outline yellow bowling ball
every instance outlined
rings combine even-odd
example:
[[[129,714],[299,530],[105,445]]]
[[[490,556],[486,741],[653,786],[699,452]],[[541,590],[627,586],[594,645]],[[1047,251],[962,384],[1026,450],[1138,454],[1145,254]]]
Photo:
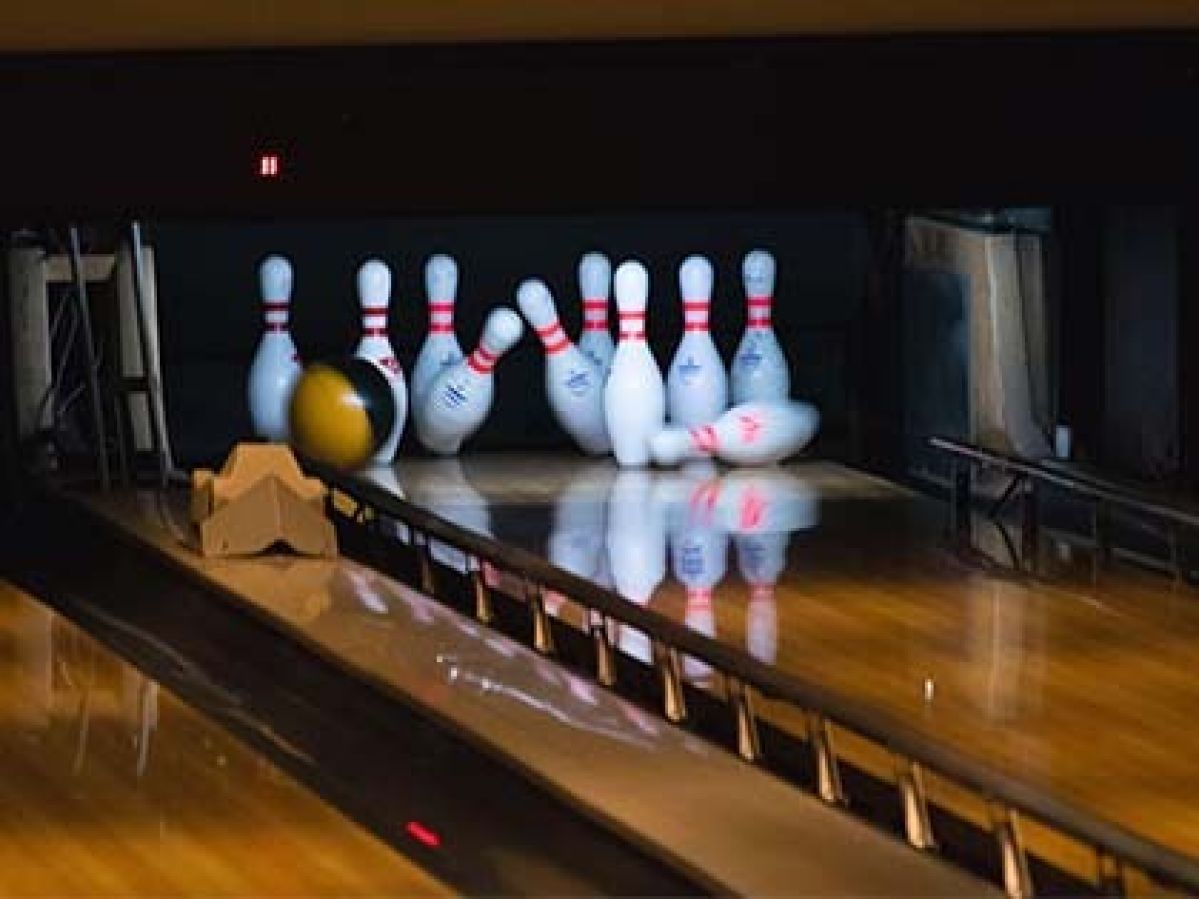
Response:
[[[394,396],[385,375],[374,363],[351,357],[344,360],[317,362],[307,367],[297,383],[292,396],[289,412],[291,443],[302,455],[344,470],[352,470],[365,465],[389,436],[396,420]]]

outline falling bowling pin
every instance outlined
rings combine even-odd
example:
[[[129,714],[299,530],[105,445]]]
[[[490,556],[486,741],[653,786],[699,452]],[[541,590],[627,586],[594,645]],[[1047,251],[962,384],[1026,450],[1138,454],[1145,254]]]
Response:
[[[650,460],[649,440],[662,429],[665,416],[665,389],[660,369],[647,344],[645,324],[648,295],[648,272],[639,261],[626,261],[619,266],[614,277],[615,296],[620,320],[620,336],[604,392],[605,420],[617,462],[622,467],[646,466]]]
[[[798,452],[812,440],[819,426],[819,412],[807,403],[793,401],[781,403],[747,403],[735,406],[710,424],[692,428],[664,428],[650,440],[654,461],[660,465],[674,465],[686,459],[713,456],[731,465],[764,465],[782,460]]]
[[[456,454],[461,446],[484,422],[490,410],[494,395],[494,368],[498,361],[521,337],[523,328],[520,316],[510,309],[501,307],[491,312],[485,322],[479,344],[469,357],[441,372],[432,382],[425,399],[423,417],[425,424],[424,442],[429,449],[441,455]]]
[[[454,332],[454,310],[459,278],[458,269],[454,259],[447,255],[438,254],[429,258],[425,267],[425,282],[429,322],[428,333],[415,361],[410,381],[413,416],[418,439],[422,431],[422,417],[424,396],[433,380],[440,371],[461,361],[464,354]]]
[[[293,280],[291,263],[280,255],[271,255],[262,261],[258,271],[260,292],[264,316],[264,331],[253,358],[247,384],[247,396],[253,429],[256,435],[268,441],[285,442],[288,438],[288,418],[291,395],[302,369],[297,350],[289,331],[288,322]]]
[[[742,267],[743,282],[747,301],[747,327],[732,361],[731,372],[731,400],[734,405],[754,401],[786,401],[790,393],[790,375],[788,365],[771,324],[771,310],[776,277],[776,265],[773,255],[761,249],[752,251],[745,256]]]
[[[604,409],[604,388],[601,370],[576,347],[562,329],[549,287],[541,280],[527,280],[517,290],[518,306],[542,342],[545,355],[545,379],[547,400],[558,423],[586,453],[597,455],[609,452],[611,447],[606,428]]]
[[[685,428],[710,423],[726,410],[728,403],[728,376],[709,330],[709,311],[714,279],[712,264],[704,257],[693,254],[683,262],[679,270],[679,281],[684,317],[684,333],[669,369],[667,380],[667,414],[671,423]]]
[[[597,252],[589,252],[581,258],[578,268],[578,279],[583,311],[583,325],[578,347],[601,371],[604,381],[608,376],[615,347],[609,328],[608,313],[612,272],[610,262],[606,256]]]
[[[383,371],[391,386],[395,404],[395,421],[391,433],[371,460],[377,465],[389,465],[393,462],[404,427],[407,411],[407,391],[403,373],[397,360],[388,335],[388,320],[392,286],[392,274],[387,265],[380,260],[370,259],[359,268],[357,275],[357,288],[362,318],[362,335],[354,355],[373,362]]]

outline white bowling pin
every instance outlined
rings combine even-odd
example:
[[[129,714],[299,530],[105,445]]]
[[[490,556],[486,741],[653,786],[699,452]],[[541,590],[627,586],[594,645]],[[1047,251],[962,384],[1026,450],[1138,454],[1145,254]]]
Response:
[[[608,376],[615,347],[609,328],[608,313],[612,272],[611,264],[606,256],[597,252],[589,252],[582,257],[578,266],[578,279],[583,311],[583,325],[578,347],[600,370],[604,379]]]
[[[494,368],[498,361],[521,337],[523,330],[520,315],[507,308],[501,307],[492,311],[486,320],[479,343],[470,356],[439,373],[429,387],[422,417],[425,423],[422,440],[429,449],[444,456],[457,453],[463,442],[481,426],[490,411],[494,394]]]
[[[395,422],[391,433],[371,460],[378,465],[391,465],[403,432],[408,406],[405,380],[388,335],[388,320],[392,286],[392,274],[387,265],[380,260],[372,259],[362,264],[357,273],[357,287],[362,319],[362,335],[354,354],[356,357],[372,361],[384,372],[390,383],[395,403]]]
[[[776,277],[776,264],[772,255],[764,250],[753,250],[744,257],[742,268],[743,282],[747,300],[747,327],[732,361],[731,372],[731,400],[734,405],[754,401],[786,401],[790,393],[790,376],[788,364],[771,324],[771,310]]]
[[[654,461],[661,465],[673,465],[685,459],[712,456],[732,465],[764,465],[782,460],[800,451],[815,436],[819,423],[819,414],[813,406],[802,402],[793,401],[780,403],[747,403],[735,406],[712,423],[693,428],[663,428],[650,441]]]
[[[264,317],[264,330],[251,364],[247,385],[247,397],[254,433],[265,440],[283,442],[288,440],[288,420],[291,395],[302,368],[297,350],[289,331],[288,321],[293,279],[292,267],[285,257],[272,255],[263,260],[258,271],[260,292]]]
[[[714,278],[712,264],[703,256],[689,256],[679,268],[679,281],[684,317],[684,332],[667,375],[667,415],[672,424],[684,427],[691,427],[711,422],[726,410],[728,403],[728,376],[709,330],[709,310]]]
[[[518,306],[543,344],[545,356],[545,379],[547,399],[558,424],[590,455],[610,452],[611,446],[607,433],[604,412],[602,371],[577,348],[562,329],[549,287],[541,280],[527,280],[517,290]]]
[[[626,260],[616,271],[614,281],[616,300],[620,321],[620,336],[604,392],[605,421],[617,463],[623,467],[635,467],[649,464],[649,440],[662,429],[665,415],[665,387],[659,367],[646,342],[645,320],[648,297],[648,272],[640,262]]]
[[[430,257],[425,266],[425,282],[429,320],[428,333],[415,361],[410,381],[411,405],[418,439],[422,431],[421,418],[423,413],[425,393],[438,373],[463,359],[464,354],[454,332],[454,311],[458,282],[458,267],[449,255],[439,254]]]

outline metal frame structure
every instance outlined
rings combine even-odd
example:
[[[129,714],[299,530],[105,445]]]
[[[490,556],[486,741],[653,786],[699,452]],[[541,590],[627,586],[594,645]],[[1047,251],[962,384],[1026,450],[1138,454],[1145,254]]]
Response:
[[[584,609],[595,656],[591,673],[606,688],[617,684],[609,626],[613,621],[637,629],[650,637],[663,717],[678,723],[688,718],[680,661],[685,655],[701,660],[723,679],[725,706],[735,733],[738,755],[750,764],[763,761],[755,696],[783,703],[804,714],[816,777],[816,793],[830,805],[845,805],[847,797],[833,735],[834,724],[889,752],[896,760],[895,788],[902,808],[905,839],[916,849],[931,851],[938,847],[923,781],[927,770],[980,798],[989,810],[991,831],[1001,862],[1002,887],[1014,899],[1037,895],[1019,825],[1025,817],[1095,852],[1095,889],[1118,895],[1129,895],[1129,875],[1136,870],[1157,883],[1199,896],[1199,862],[1145,839],[930,739],[895,717],[756,660],[744,652],[712,640],[678,622],[626,601],[618,594],[558,568],[534,554],[462,528],[375,485],[347,477],[320,464],[308,464],[310,469],[332,487],[331,510],[370,528],[401,522],[419,553],[421,588],[437,598],[437,575],[430,544],[440,540],[467,555],[478,621],[492,622],[491,591],[484,573],[486,565],[511,575],[525,587],[534,647],[550,657],[556,654],[543,598],[546,589],[559,592]]]

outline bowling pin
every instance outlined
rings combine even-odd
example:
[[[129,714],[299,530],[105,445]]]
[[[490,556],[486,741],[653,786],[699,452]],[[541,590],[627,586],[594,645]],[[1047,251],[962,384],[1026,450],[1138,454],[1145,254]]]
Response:
[[[545,283],[539,280],[527,280],[517,290],[518,306],[542,342],[545,355],[545,379],[547,400],[558,423],[586,453],[595,455],[609,452],[611,448],[605,424],[603,378],[600,369],[583,354],[566,335],[561,326],[551,293]]]
[[[711,422],[726,410],[728,403],[728,376],[709,330],[709,310],[714,278],[712,265],[705,257],[695,255],[687,258],[679,268],[679,281],[684,317],[684,332],[669,369],[667,380],[667,415],[672,424],[684,427],[693,427]]]
[[[732,363],[731,372],[731,400],[734,405],[754,401],[785,401],[790,395],[790,375],[788,365],[771,324],[771,309],[776,276],[776,264],[773,256],[765,250],[753,250],[744,257],[742,268],[743,281],[747,302],[747,326]]]
[[[646,605],[665,576],[665,565],[667,530],[667,509],[654,490],[654,474],[645,470],[620,471],[614,480],[608,502],[606,545],[614,587],[622,596],[639,605]]]
[[[283,256],[273,255],[263,260],[258,271],[260,292],[264,316],[264,331],[253,358],[247,384],[247,397],[254,433],[265,440],[283,442],[288,440],[288,420],[291,395],[302,369],[298,353],[288,327],[289,309],[293,280],[291,263]]]
[[[494,395],[494,368],[498,361],[521,337],[523,328],[520,316],[508,308],[500,307],[489,313],[479,343],[470,356],[438,374],[430,385],[425,399],[423,417],[425,424],[422,440],[429,449],[441,455],[452,455],[458,452],[463,442],[481,426],[490,411]]]
[[[578,268],[578,279],[583,311],[583,325],[578,347],[600,370],[605,381],[608,375],[615,347],[609,328],[608,313],[611,278],[611,264],[606,256],[597,252],[590,252],[581,257]]]
[[[442,370],[461,361],[465,355],[454,333],[454,311],[458,282],[458,270],[455,261],[449,255],[439,254],[430,257],[425,266],[425,281],[429,319],[428,333],[415,362],[410,381],[411,403],[417,436],[421,437],[425,394],[432,381]]]
[[[374,362],[383,372],[390,383],[395,403],[395,422],[391,432],[371,461],[377,465],[392,465],[404,427],[408,406],[405,380],[388,335],[388,319],[392,285],[392,274],[387,265],[380,260],[370,259],[359,268],[357,275],[357,287],[362,319],[362,335],[354,354],[356,357]]]
[[[617,463],[623,467],[637,467],[649,464],[649,440],[662,429],[665,415],[665,389],[661,372],[646,342],[645,318],[648,295],[648,272],[639,261],[625,261],[616,271],[614,281],[616,300],[620,321],[620,336],[604,392],[605,421]]]
[[[692,428],[663,428],[650,441],[654,461],[660,465],[674,465],[685,459],[713,456],[731,465],[765,465],[782,460],[800,451],[815,436],[819,423],[819,414],[814,407],[806,403],[792,401],[780,403],[747,403],[735,406],[710,424]]]

